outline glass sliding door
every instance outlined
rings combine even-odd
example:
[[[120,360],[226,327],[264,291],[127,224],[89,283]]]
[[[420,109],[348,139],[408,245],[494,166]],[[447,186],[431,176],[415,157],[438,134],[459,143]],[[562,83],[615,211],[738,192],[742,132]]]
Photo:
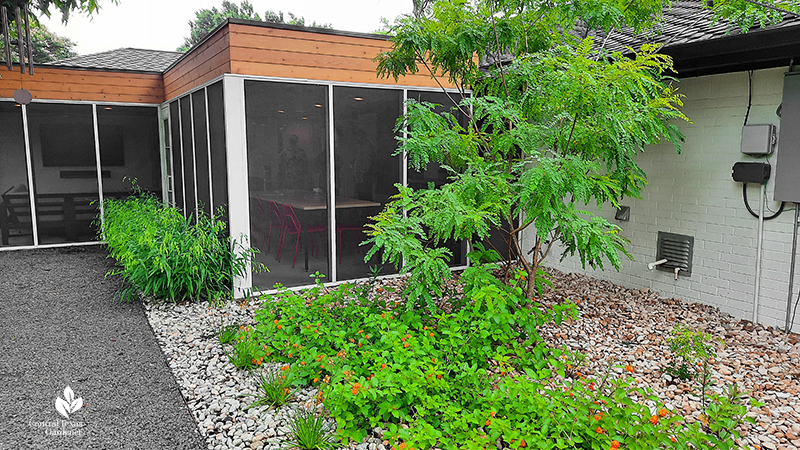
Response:
[[[244,84],[247,138],[251,239],[250,244],[261,252],[257,258],[271,270],[267,273],[253,274],[254,289],[268,289],[278,282],[288,286],[306,285],[311,283],[310,273],[319,272],[329,275],[328,227],[329,196],[326,191],[328,168],[327,164],[329,148],[327,86],[246,80]]]
[[[93,112],[91,105],[78,105],[34,103],[27,106],[28,126],[33,170],[36,216],[40,244],[89,242],[95,240],[97,232],[92,223],[98,212],[99,194]],[[124,156],[121,152],[105,154],[107,166],[124,166]],[[104,172],[103,177],[110,178],[110,172]]]
[[[195,217],[197,206],[195,169],[192,113],[191,96],[186,96],[179,99],[181,144],[183,166],[184,196],[185,201],[184,214],[188,217]]]
[[[439,105],[435,111],[441,113],[447,111],[453,113],[462,126],[467,126],[467,118],[456,110],[452,110],[455,106],[454,101],[459,102],[463,98],[458,94],[452,94],[448,95],[443,92],[411,91],[407,92],[408,99],[413,99],[420,102],[427,102]],[[448,183],[449,172],[439,164],[431,162],[423,170],[415,171],[412,167],[408,167],[408,185],[415,189],[427,188],[430,182],[437,186]],[[467,265],[466,255],[467,251],[467,242],[450,240],[443,244],[452,252],[452,258],[449,264],[452,267]]]
[[[380,255],[376,255],[369,261],[365,262],[364,257],[367,247],[358,245],[366,239],[364,232],[370,217],[376,215],[397,191],[395,184],[401,182],[401,169],[402,157],[393,155],[397,148],[397,142],[394,126],[402,111],[403,91],[396,90],[344,87],[334,87],[334,143],[336,234],[337,244],[337,280],[369,277],[372,268],[382,274],[396,273],[396,269],[390,264],[381,265]]]
[[[170,120],[171,128],[170,133],[170,137],[172,161],[172,180],[174,188],[174,206],[183,211],[185,207],[184,182],[183,173],[183,158],[181,148],[182,145],[180,127],[181,122],[179,112],[178,101],[176,100],[169,103]]]
[[[211,215],[211,184],[209,168],[209,153],[206,122],[206,113],[205,90],[200,90],[193,93],[191,96],[193,112],[193,122],[195,154],[195,161],[198,207],[199,212],[207,216]]]
[[[0,102],[0,136],[2,140],[0,147],[0,247],[30,245],[34,244],[30,204],[29,187],[22,114],[21,106],[12,102]]]
[[[129,194],[133,181],[144,190],[153,193],[161,199],[161,184],[158,125],[158,108],[131,106],[107,106],[99,105],[97,108],[101,171],[103,178],[103,198],[123,198]]]
[[[208,109],[208,134],[211,152],[211,172],[213,208],[215,214],[221,207],[223,216],[227,218],[228,190],[227,163],[223,83],[220,81],[207,87]]]

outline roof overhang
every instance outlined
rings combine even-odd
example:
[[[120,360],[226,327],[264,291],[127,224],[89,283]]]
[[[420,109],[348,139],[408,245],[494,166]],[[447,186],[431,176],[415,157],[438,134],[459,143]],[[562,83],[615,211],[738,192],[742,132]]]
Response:
[[[785,66],[789,66],[793,59],[800,57],[800,25],[795,25],[766,29],[759,29],[745,33],[666,47],[661,51],[673,58],[677,77],[682,78]]]

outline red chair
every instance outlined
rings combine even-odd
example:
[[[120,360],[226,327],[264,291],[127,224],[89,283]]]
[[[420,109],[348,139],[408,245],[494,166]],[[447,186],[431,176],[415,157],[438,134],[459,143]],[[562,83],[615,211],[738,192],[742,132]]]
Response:
[[[265,242],[267,242],[266,247],[265,253],[268,253],[268,239],[266,231],[267,227],[268,218],[261,201],[259,198],[250,196],[251,220],[257,223],[262,223],[265,228],[265,232],[264,237],[262,241],[262,246],[259,248],[264,248]],[[271,221],[270,223],[270,231],[271,229]]]
[[[281,258],[286,234],[296,234],[297,236],[292,268],[295,267],[297,253],[300,245],[300,238],[302,233],[308,233],[312,248],[312,252],[315,245],[313,235],[317,233],[323,233],[327,231],[327,227],[320,225],[303,226],[295,213],[293,208],[289,205],[283,205],[284,218],[286,227],[283,232],[281,242],[279,245],[278,262]]]
[[[343,238],[342,236],[344,231],[349,231],[362,232],[368,229],[364,225],[358,224],[344,224],[342,225],[337,225],[338,241],[338,259],[340,264],[342,261],[342,253]],[[361,252],[361,247],[357,245],[357,251]]]
[[[279,255],[282,248],[282,244],[284,233],[286,229],[286,223],[284,215],[281,210],[281,207],[274,201],[268,201],[268,207],[272,217],[266,237],[266,252],[268,253],[272,230],[276,227],[279,231],[279,238],[278,249],[275,256]]]

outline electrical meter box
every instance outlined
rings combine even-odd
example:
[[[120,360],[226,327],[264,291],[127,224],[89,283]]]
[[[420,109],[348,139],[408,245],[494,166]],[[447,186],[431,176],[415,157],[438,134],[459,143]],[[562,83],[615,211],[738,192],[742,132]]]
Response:
[[[800,72],[791,72],[784,75],[784,84],[783,99],[780,118],[781,132],[780,142],[776,157],[775,168],[774,201],[800,202],[800,157]]]
[[[776,140],[775,126],[771,124],[755,124],[751,125],[745,125],[742,130],[741,153],[753,156],[762,156],[772,154]]]

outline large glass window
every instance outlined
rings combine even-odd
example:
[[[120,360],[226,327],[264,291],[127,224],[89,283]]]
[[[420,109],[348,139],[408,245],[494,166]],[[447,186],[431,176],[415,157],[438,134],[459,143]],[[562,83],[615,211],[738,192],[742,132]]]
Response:
[[[261,251],[257,258],[271,270],[267,273],[254,274],[254,288],[268,289],[278,282],[288,286],[310,284],[309,273],[319,272],[329,275],[328,218],[329,195],[326,191],[327,181],[328,141],[327,86],[256,81],[244,81],[250,200],[251,245]]]
[[[397,272],[391,264],[381,265],[380,255],[376,255],[368,262],[364,261],[365,247],[358,245],[366,239],[364,233],[369,217],[376,215],[397,191],[395,184],[401,182],[401,156],[392,156],[398,147],[394,127],[398,117],[402,114],[403,91],[344,87],[334,87],[334,122],[336,234],[338,256],[337,279],[363,278],[370,275],[370,269],[378,268],[382,274]]]
[[[131,180],[135,180],[137,185],[144,190],[155,193],[160,199],[161,186],[158,127],[158,109],[153,107],[117,106],[97,106],[101,166],[103,177],[103,198],[120,198],[128,195],[131,187]]]
[[[185,206],[184,213],[187,217],[195,215],[197,206],[195,173],[194,150],[193,124],[191,117],[192,111],[190,95],[179,99],[180,111],[181,135],[182,133],[181,147],[183,158],[183,169],[184,191]]]
[[[34,244],[32,228],[23,125],[21,106],[11,102],[0,102],[0,137],[2,141],[0,148],[0,247],[9,246],[30,245]]]
[[[467,118],[456,110],[452,110],[455,106],[454,102],[460,102],[462,98],[459,94],[445,94],[444,92],[408,91],[408,98],[423,102],[427,102],[439,105],[436,109],[437,112],[449,111],[454,114],[463,127],[467,125]],[[430,183],[439,186],[448,182],[449,172],[439,164],[431,162],[421,171],[414,170],[410,166],[408,169],[408,185],[415,189],[426,188]],[[465,241],[456,241],[450,240],[443,245],[452,251],[452,258],[450,262],[450,266],[461,266],[466,264],[467,245]]]
[[[227,166],[224,103],[223,85],[221,81],[207,87],[209,129],[211,156],[212,188],[214,213],[218,212],[219,208],[223,206],[223,216],[228,203]]]
[[[179,112],[178,101],[177,100],[170,103],[169,108],[170,114],[171,134],[172,176],[172,181],[174,185],[174,199],[176,208],[183,210],[185,206],[183,170],[183,159],[181,149],[180,117]]]
[[[210,215],[212,206],[211,199],[209,165],[209,153],[206,122],[206,113],[205,90],[199,90],[191,95],[193,114],[195,154],[196,181],[197,185],[198,210],[206,215]]]
[[[97,214],[99,201],[92,105],[74,105],[33,103],[27,106],[28,124],[33,170],[37,223],[40,244],[70,242],[87,242],[96,239],[96,230],[92,223]],[[124,155],[116,145],[108,145],[104,155],[109,167],[124,167]],[[107,169],[103,174],[103,178],[111,178]],[[106,135],[102,138],[107,141],[114,138]]]

